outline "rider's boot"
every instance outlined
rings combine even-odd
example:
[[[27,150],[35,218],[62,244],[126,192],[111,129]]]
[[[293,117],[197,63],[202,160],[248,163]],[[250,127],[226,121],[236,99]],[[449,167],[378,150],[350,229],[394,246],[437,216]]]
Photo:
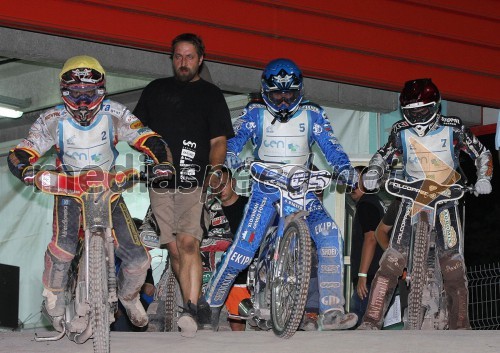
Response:
[[[44,287],[43,293],[45,309],[50,316],[53,317],[63,316],[65,312],[65,296],[64,291],[52,291]]]
[[[318,313],[314,312],[309,312],[305,311],[301,323],[299,326],[299,329],[305,331],[317,331],[318,329],[318,321],[319,317]]]
[[[42,281],[44,286],[44,289],[42,294],[44,298],[44,311],[49,315],[53,325],[56,330],[62,332],[61,320],[65,312],[65,305],[66,305],[64,288],[65,288],[67,281],[68,271],[71,264],[71,258],[63,259],[67,261],[63,261],[54,255],[51,251],[47,250],[44,258],[45,264]]]
[[[392,294],[398,282],[398,278],[402,273],[406,262],[404,256],[399,252],[389,247],[382,257],[380,262],[380,266],[372,282],[367,307],[361,323],[357,330],[377,329],[381,329],[383,322],[383,316],[389,306]]]
[[[470,329],[470,326],[468,314],[468,297],[467,280],[465,274],[465,269],[462,255],[455,255],[453,256],[443,256],[440,260],[440,264],[443,276],[443,282],[448,302],[448,321],[449,329]]]
[[[126,310],[128,317],[133,325],[140,327],[145,327],[148,323],[148,316],[140,300],[139,293],[141,288],[144,283],[146,275],[146,272],[138,271],[138,273],[134,273],[121,269],[118,276],[118,298]]]
[[[330,309],[325,312],[319,315],[318,322],[319,329],[323,331],[328,330],[343,330],[351,328],[355,326],[357,322],[358,316],[354,313],[344,313],[344,311],[339,309]]]
[[[211,316],[210,321],[211,319],[211,325],[212,331],[217,332],[219,329],[219,323],[222,306],[218,306],[220,307],[211,307]]]

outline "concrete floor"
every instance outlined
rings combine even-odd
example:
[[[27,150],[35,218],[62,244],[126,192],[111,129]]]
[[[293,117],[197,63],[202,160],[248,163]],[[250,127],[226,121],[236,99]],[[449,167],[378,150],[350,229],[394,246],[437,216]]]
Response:
[[[291,338],[287,340],[276,338],[272,332],[220,332],[200,331],[195,338],[183,338],[177,333],[133,333],[111,332],[111,353],[140,353],[157,352],[196,353],[223,352],[240,353],[244,352],[261,353],[305,352],[354,353],[415,353],[419,352],[454,353],[500,353],[500,333],[496,331],[369,331],[305,332],[298,332]],[[35,342],[33,332],[0,332],[0,353],[45,353],[78,353],[83,352],[93,353],[92,340],[88,341],[81,346],[65,338],[55,342]]]

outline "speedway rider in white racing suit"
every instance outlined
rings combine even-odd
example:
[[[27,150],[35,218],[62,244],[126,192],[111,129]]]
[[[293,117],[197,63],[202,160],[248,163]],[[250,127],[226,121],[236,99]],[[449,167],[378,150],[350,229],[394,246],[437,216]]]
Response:
[[[335,173],[354,175],[348,158],[334,136],[332,128],[323,109],[313,103],[303,102],[303,80],[301,70],[289,59],[277,59],[270,62],[263,71],[261,82],[262,87],[261,94],[265,104],[257,103],[249,103],[235,124],[234,129],[236,135],[228,141],[226,164],[231,168],[237,168],[242,162],[237,156],[250,138],[254,144],[254,158],[268,162],[276,162],[306,165],[314,142],[318,144]],[[310,213],[307,219],[311,235],[318,249],[319,265],[320,310],[319,327],[324,330],[350,328],[356,324],[357,318],[355,314],[344,312],[343,279],[343,239],[337,226],[313,192],[308,195],[307,209]],[[212,326],[216,331],[218,320],[218,309],[223,305],[232,284],[238,273],[248,266],[254,257],[269,226],[273,224],[277,213],[273,204],[279,197],[279,193],[274,189],[254,184],[251,196],[246,208],[245,213],[232,245],[224,255],[209,283],[206,298],[212,309]]]
[[[166,144],[159,135],[147,128],[122,104],[105,99],[105,71],[95,58],[87,56],[76,56],[67,60],[60,74],[60,87],[63,103],[42,113],[31,127],[28,136],[19,143],[8,155],[8,164],[12,173],[28,185],[33,185],[36,170],[36,161],[54,146],[57,154],[56,169],[72,175],[78,175],[81,170],[96,169],[109,171],[114,168],[118,152],[115,146],[119,140],[126,141],[129,145],[146,154],[156,163],[162,163],[153,168],[154,175],[164,175],[169,173],[170,153]],[[75,255],[81,223],[81,206],[77,200],[68,196],[54,196],[53,236],[45,254],[45,266],[43,277],[45,309],[52,318],[56,328],[58,320],[65,312],[65,289],[68,278],[68,270]],[[113,232],[116,243],[116,255],[123,261],[118,276],[118,297],[126,309],[129,318],[135,326],[144,327],[149,321],[139,298],[139,291],[144,282],[150,263],[150,256],[139,240],[138,234],[122,197],[112,202]]]
[[[475,162],[477,170],[476,195],[491,193],[492,163],[492,155],[457,117],[447,117],[440,114],[441,95],[431,79],[417,79],[406,82],[400,96],[400,105],[404,119],[395,123],[387,143],[370,159],[368,170],[363,179],[364,185],[368,190],[376,189],[380,184],[380,177],[396,155],[403,155],[403,170],[406,180],[431,179],[443,185],[454,184],[460,177],[456,170],[459,165],[459,151],[467,153]],[[458,202],[454,201],[438,206],[436,217],[436,244],[439,250],[439,261],[446,293],[448,297],[448,325],[450,329],[462,329],[469,328],[468,313],[468,294],[466,273],[463,252],[460,245],[463,235],[458,212]],[[384,313],[387,308],[398,279],[406,265],[411,231],[411,212],[412,203],[408,200],[403,200],[393,229],[389,247],[384,254],[380,262],[380,267],[373,281],[367,309],[359,329],[381,329]]]

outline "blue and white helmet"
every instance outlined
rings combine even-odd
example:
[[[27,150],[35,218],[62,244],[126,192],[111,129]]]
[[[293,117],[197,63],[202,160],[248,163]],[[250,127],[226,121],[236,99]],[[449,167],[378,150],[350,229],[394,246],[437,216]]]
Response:
[[[292,115],[296,112],[304,96],[303,83],[303,78],[302,73],[296,64],[292,60],[280,58],[269,62],[263,72],[261,79],[262,92],[262,97],[270,113],[281,122],[287,122]]]

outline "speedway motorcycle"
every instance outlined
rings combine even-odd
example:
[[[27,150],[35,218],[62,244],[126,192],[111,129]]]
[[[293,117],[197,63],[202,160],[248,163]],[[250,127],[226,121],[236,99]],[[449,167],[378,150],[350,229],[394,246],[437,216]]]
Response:
[[[136,169],[129,169],[121,172],[115,173],[98,170],[87,170],[76,176],[72,176],[54,171],[41,171],[36,174],[35,183],[38,189],[45,193],[72,197],[78,200],[82,206],[83,224],[83,236],[80,240],[76,255],[69,271],[69,277],[67,286],[65,290],[66,304],[65,314],[54,322],[54,327],[60,327],[60,333],[52,337],[41,337],[36,335],[35,341],[52,341],[59,340],[65,335],[72,341],[81,344],[92,338],[94,353],[108,353],[110,349],[110,325],[115,319],[114,315],[117,309],[117,284],[115,268],[114,241],[112,234],[113,227],[111,213],[111,204],[119,195],[139,182],[142,176]]]
[[[312,249],[310,232],[306,220],[308,213],[306,209],[306,195],[311,192],[323,190],[331,184],[332,174],[327,171],[313,171],[298,165],[288,165],[272,164],[255,161],[246,166],[255,182],[277,189],[280,195],[279,200],[275,205],[277,212],[277,226],[268,229],[260,247],[258,255],[249,267],[247,284],[251,294],[250,300],[243,301],[240,305],[240,315],[233,318],[248,320],[249,324],[264,330],[272,329],[276,336],[283,338],[293,337],[299,326],[304,312],[309,284],[311,268],[311,253]]]
[[[395,178],[389,178],[385,183],[387,192],[393,195],[410,201],[412,206],[412,215],[411,219],[412,229],[406,276],[406,286],[408,291],[407,308],[403,316],[404,327],[409,330],[432,329],[447,329],[447,301],[438,260],[439,256],[438,249],[435,244],[436,236],[435,222],[438,208],[446,203],[453,202],[462,198],[466,191],[472,192],[473,188],[469,186],[464,186],[457,184],[443,185],[429,179],[414,180],[410,182]]]

